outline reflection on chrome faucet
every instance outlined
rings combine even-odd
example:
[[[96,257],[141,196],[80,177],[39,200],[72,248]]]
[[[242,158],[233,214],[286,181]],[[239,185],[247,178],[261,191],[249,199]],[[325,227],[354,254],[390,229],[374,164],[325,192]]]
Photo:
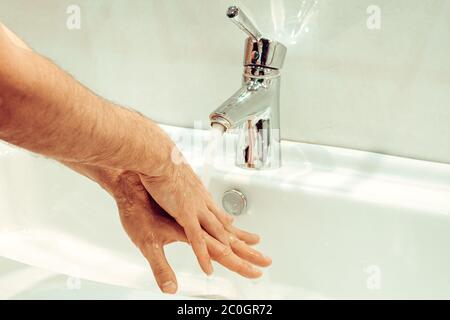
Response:
[[[225,131],[234,128],[239,128],[239,136],[236,148],[236,165],[243,168],[260,169],[270,169],[280,167],[281,163],[279,112],[280,88],[280,70],[283,64],[287,50],[284,44],[264,38],[255,26],[240,8],[233,6],[227,10],[227,16],[241,29],[249,35],[246,41],[244,63],[243,86],[210,115],[211,125],[222,125]]]

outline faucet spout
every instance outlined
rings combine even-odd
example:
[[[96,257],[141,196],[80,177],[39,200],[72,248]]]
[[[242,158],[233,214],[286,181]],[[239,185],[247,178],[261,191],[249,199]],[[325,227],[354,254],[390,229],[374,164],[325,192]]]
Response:
[[[238,140],[236,148],[236,164],[240,167],[256,169],[279,168],[281,160],[280,150],[279,117],[279,97],[280,79],[278,70],[250,66],[245,68],[243,86],[210,115],[211,125],[221,125],[225,130],[234,129],[238,129]]]
[[[227,129],[229,129],[237,127],[247,120],[257,117],[264,113],[274,105],[276,105],[278,79],[274,79],[254,78],[248,77],[247,81],[244,80],[243,86],[210,115],[211,123],[220,123]]]

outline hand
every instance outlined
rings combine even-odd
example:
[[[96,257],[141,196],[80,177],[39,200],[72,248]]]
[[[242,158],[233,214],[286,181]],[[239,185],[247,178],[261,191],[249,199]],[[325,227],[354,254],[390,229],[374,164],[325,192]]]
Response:
[[[226,246],[230,246],[231,239],[230,232],[237,231],[231,226],[232,218],[216,206],[211,196],[195,173],[188,164],[183,162],[180,164],[173,164],[172,171],[164,176],[153,177],[141,175],[141,182],[154,200],[183,227],[185,233],[196,255],[200,265],[205,273],[211,274],[213,270],[207,248],[207,235],[219,241]],[[249,242],[258,242],[258,237],[254,235],[247,235]],[[206,231],[202,233],[202,229]]]
[[[132,172],[108,169],[98,167],[67,162],[62,163],[95,181],[113,196],[117,203],[122,224],[130,238],[142,252],[149,262],[157,282],[162,291],[168,293],[174,293],[178,287],[175,275],[168,263],[163,250],[164,245],[175,242],[188,242],[184,229],[156,203],[143,186],[139,175]],[[225,234],[229,240],[229,245],[225,245],[211,236],[204,229],[200,230],[210,257],[230,270],[249,278],[255,278],[261,276],[261,271],[252,265],[264,267],[271,264],[271,259],[250,247],[260,241],[258,236],[236,228],[229,223],[226,228]],[[228,219],[225,213],[220,212],[223,219]]]
[[[130,238],[141,251],[148,261],[158,284],[162,291],[166,293],[174,293],[178,290],[176,277],[164,254],[164,245],[178,241],[187,242],[187,237],[182,227],[157,204],[147,192],[138,175],[131,172],[124,172],[116,179],[116,185],[113,189],[113,195],[117,202],[122,223]],[[257,236],[238,229],[229,225],[227,230],[223,230],[223,236],[227,238],[229,245],[221,243],[202,229],[198,231],[211,258],[231,270],[247,278],[257,278],[263,273],[252,265],[265,267],[271,264],[271,260],[249,246],[258,242]],[[220,219],[227,219],[222,212],[219,212]]]

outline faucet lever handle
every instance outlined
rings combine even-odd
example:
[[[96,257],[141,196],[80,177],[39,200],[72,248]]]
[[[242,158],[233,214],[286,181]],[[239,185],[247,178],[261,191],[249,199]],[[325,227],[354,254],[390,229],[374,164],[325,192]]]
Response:
[[[258,41],[262,38],[262,34],[251,20],[245,13],[243,10],[236,6],[230,6],[227,11],[227,15],[232,21],[236,25],[243,31],[246,33],[256,41]]]

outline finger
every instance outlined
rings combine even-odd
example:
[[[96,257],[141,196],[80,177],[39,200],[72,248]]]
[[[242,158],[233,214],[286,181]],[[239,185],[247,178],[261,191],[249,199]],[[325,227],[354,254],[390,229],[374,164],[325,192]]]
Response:
[[[153,244],[145,245],[143,252],[149,263],[156,281],[160,289],[165,293],[172,294],[176,293],[177,289],[177,282],[176,277],[174,272],[170,266],[165,256],[163,248],[160,244],[155,243]]]
[[[201,228],[197,221],[188,225],[184,226],[185,233],[199,262],[200,266],[205,273],[209,275],[213,273],[213,268],[204,237],[204,232]]]
[[[236,255],[245,260],[253,264],[263,267],[269,266],[272,262],[271,258],[263,255],[262,253],[248,246],[245,242],[236,238],[230,241],[232,250],[234,251]]]
[[[206,239],[208,247],[212,258],[219,263],[230,270],[235,272],[245,277],[250,278],[259,278],[263,273],[248,262],[242,259],[235,254],[230,247],[223,244],[214,238],[209,235],[206,235]]]
[[[178,241],[187,243],[188,241],[184,230],[182,226],[171,216],[162,209],[159,205],[151,196],[147,196],[147,201],[153,216],[157,216],[160,226],[158,227],[159,231],[165,230],[166,234],[166,238],[163,244],[167,244]],[[148,227],[150,231],[154,225],[154,221],[148,221]],[[140,225],[140,229],[145,229],[147,225]],[[148,214],[147,210],[144,214]]]
[[[228,231],[235,235],[241,240],[245,242],[246,244],[250,245],[254,245],[260,242],[260,237],[256,234],[251,233],[240,229],[234,226],[230,225],[225,227]]]
[[[214,214],[221,223],[225,225],[230,225],[233,223],[234,219],[231,215],[228,214],[217,206],[213,201],[212,198],[211,200],[208,204],[208,208],[211,212],[215,213]]]
[[[229,233],[225,228],[223,224],[216,218],[216,216],[209,211],[207,211],[201,215],[199,220],[200,220],[201,225],[205,231],[206,231],[212,236],[221,242],[226,245],[229,245],[230,240],[229,237]]]

